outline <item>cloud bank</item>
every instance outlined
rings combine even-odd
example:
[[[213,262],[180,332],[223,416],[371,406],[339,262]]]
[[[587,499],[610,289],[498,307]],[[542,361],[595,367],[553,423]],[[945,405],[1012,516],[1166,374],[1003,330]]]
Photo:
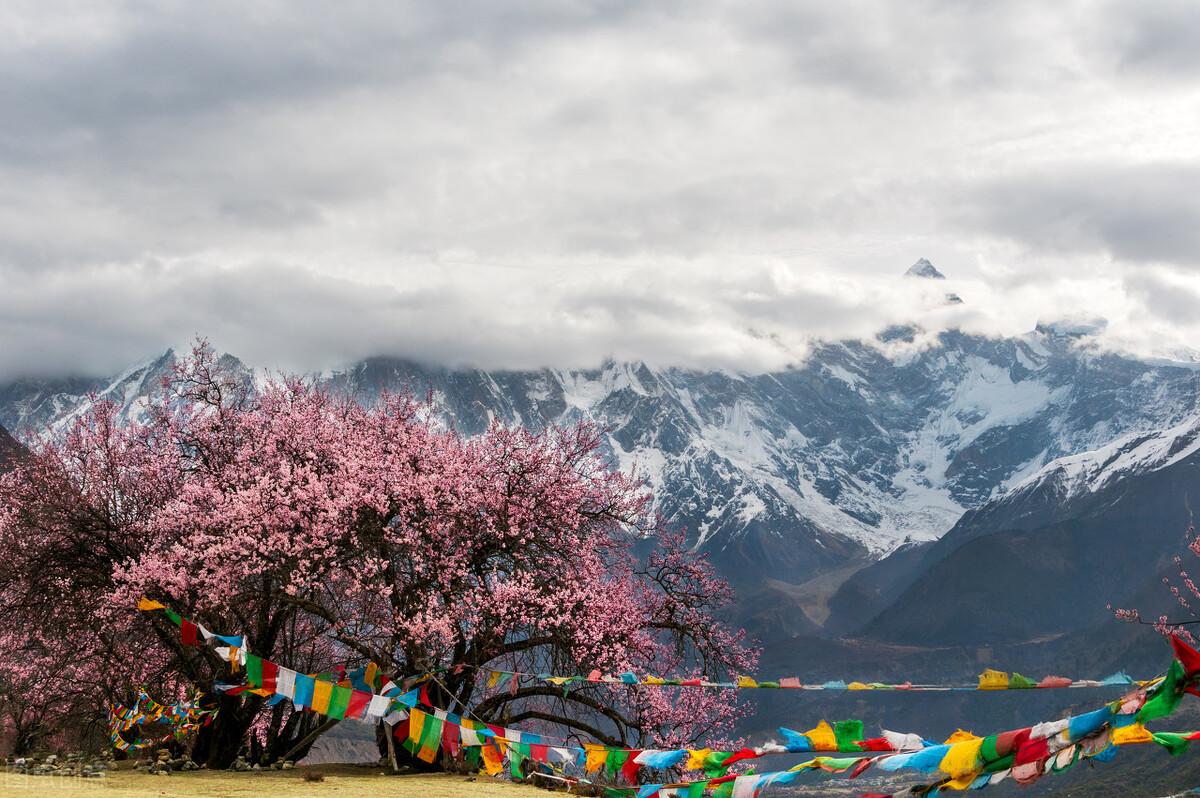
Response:
[[[1186,2],[955,3],[580,2],[347,3],[334,11],[318,3],[103,5],[87,11],[51,3],[8,4],[0,12],[0,100],[7,109],[0,128],[0,380],[28,374],[105,373],[199,332],[255,364],[319,370],[378,353],[486,367],[590,366],[607,356],[694,367],[769,370],[801,360],[813,337],[861,337],[901,321],[994,334],[1023,333],[1041,317],[1104,315],[1111,345],[1153,353],[1195,344],[1200,327],[1200,22]],[[897,277],[918,256],[928,257],[953,279],[936,287]],[[962,294],[966,304],[947,308],[938,300],[946,289]]]

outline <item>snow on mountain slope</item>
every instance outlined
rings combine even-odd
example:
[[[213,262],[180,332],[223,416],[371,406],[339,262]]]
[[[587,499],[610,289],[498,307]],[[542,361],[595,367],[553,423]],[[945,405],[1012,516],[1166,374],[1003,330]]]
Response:
[[[1039,487],[1051,487],[1062,502],[1087,493],[1094,493],[1123,478],[1147,473],[1171,466],[1200,450],[1200,415],[1196,415],[1166,429],[1128,434],[1097,449],[1056,459],[1014,485],[1009,492],[1013,495]]]

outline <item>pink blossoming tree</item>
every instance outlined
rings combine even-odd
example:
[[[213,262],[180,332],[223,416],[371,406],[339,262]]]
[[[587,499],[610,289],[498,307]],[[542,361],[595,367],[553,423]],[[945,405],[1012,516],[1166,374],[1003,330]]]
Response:
[[[200,344],[137,425],[118,425],[112,408],[101,406],[58,439],[37,443],[31,459],[0,479],[0,640],[0,685],[18,686],[49,672],[62,675],[93,708],[144,683],[166,693],[234,677],[210,648],[182,646],[172,626],[131,611],[138,596],[148,594],[220,633],[245,634],[251,651],[307,673],[373,661],[395,676],[443,669],[430,695],[483,720],[530,725],[628,746],[680,745],[727,735],[738,710],[730,693],[580,683],[561,687],[534,680],[489,691],[486,678],[491,669],[534,673],[623,672],[720,676],[752,670],[757,654],[713,615],[730,598],[728,588],[678,537],[662,536],[644,485],[612,468],[601,455],[602,434],[588,425],[532,431],[495,425],[471,439],[437,423],[435,409],[404,397],[386,396],[368,408],[290,377],[253,388],[223,375],[209,347]],[[255,731],[262,739],[265,759],[281,756],[312,731],[318,718],[246,695],[220,698],[222,711],[198,741],[193,755],[213,766],[227,765]],[[647,557],[634,555],[648,543],[659,543]]]

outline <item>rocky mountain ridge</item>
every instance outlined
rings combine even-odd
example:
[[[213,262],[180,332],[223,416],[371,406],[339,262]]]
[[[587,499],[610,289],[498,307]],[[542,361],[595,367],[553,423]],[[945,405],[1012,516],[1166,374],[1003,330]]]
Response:
[[[657,367],[641,362],[606,362],[597,368],[514,371],[452,369],[387,357],[370,358],[341,371],[312,377],[330,389],[369,403],[386,390],[433,396],[447,420],[468,434],[481,430],[493,419],[536,427],[588,419],[606,427],[609,453],[622,467],[642,474],[656,492],[658,510],[670,524],[687,527],[691,544],[709,551],[733,581],[789,591],[836,571],[848,573],[899,549],[937,540],[967,512],[1027,483],[1057,458],[1078,456],[1132,439],[1149,446],[1159,433],[1187,423],[1196,415],[1200,376],[1195,362],[1147,361],[1098,349],[1085,325],[1045,323],[1023,337],[989,338],[950,330],[931,341],[913,328],[891,328],[872,341],[822,342],[796,367],[765,375]],[[26,437],[63,427],[101,398],[115,403],[124,418],[136,418],[177,357],[171,350],[109,378],[18,381],[0,385],[0,425]],[[835,583],[804,587],[817,616]],[[230,354],[221,365],[248,381],[263,378]]]

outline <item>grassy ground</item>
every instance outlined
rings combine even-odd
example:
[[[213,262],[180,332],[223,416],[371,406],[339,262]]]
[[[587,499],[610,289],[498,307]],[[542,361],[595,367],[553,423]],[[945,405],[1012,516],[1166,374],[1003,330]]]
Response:
[[[471,782],[466,776],[432,775],[382,775],[379,769],[345,766],[323,766],[310,769],[324,773],[324,781],[307,783],[303,778],[304,769],[247,773],[197,771],[159,776],[124,770],[110,772],[105,779],[83,779],[17,775],[0,773],[0,796],[16,798],[91,798],[263,798],[464,798],[522,798],[547,792],[482,776]]]

